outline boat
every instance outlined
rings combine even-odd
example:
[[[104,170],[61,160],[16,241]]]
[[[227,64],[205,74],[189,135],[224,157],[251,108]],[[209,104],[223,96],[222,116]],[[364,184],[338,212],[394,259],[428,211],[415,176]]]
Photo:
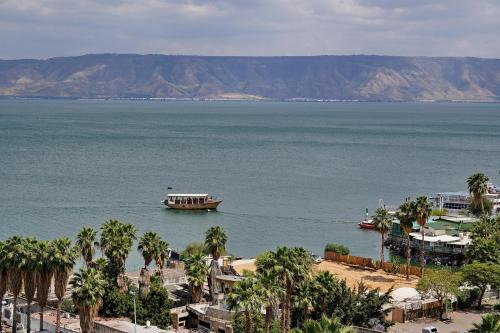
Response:
[[[168,194],[165,200],[161,202],[172,209],[189,210],[216,210],[218,206],[222,201],[222,200],[213,197],[208,194]]]
[[[374,229],[375,227],[375,220],[373,219],[366,219],[357,224],[362,229]]]

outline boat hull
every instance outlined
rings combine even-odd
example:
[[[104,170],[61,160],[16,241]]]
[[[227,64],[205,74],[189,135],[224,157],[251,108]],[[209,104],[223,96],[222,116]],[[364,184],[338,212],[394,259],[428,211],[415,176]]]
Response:
[[[358,223],[359,228],[364,229],[373,229],[375,228],[375,224],[373,223],[366,223],[360,222],[362,223]]]
[[[206,210],[210,209],[212,210],[216,210],[218,206],[222,201],[223,200],[215,200],[211,201],[201,204],[175,204],[169,203],[165,199],[164,203],[166,206],[172,209],[185,210]]]

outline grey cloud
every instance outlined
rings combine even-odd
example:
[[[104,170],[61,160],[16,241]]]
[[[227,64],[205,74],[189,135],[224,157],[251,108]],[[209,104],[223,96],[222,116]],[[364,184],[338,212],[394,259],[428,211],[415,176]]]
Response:
[[[500,2],[491,0],[418,0],[239,0],[79,0],[0,0],[0,58],[49,57],[53,56],[108,52],[226,55],[301,55],[324,54],[373,54],[500,57]]]

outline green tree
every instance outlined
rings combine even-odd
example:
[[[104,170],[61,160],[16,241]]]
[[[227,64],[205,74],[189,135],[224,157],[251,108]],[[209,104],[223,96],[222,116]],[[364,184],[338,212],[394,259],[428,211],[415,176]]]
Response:
[[[190,285],[191,302],[196,303],[200,302],[202,298],[203,294],[203,287],[207,277],[208,272],[208,268],[205,262],[204,254],[200,253],[193,253],[190,257],[185,259],[186,269],[186,274],[188,279],[189,287]]]
[[[93,331],[95,317],[97,316],[98,310],[105,292],[106,282],[101,272],[93,268],[83,268],[77,273],[75,273],[70,282],[72,289],[72,299],[75,306],[78,310],[80,322],[81,333],[92,333]]]
[[[56,319],[56,333],[61,333],[61,306],[67,290],[68,281],[71,273],[73,272],[73,268],[77,259],[78,255],[76,248],[72,246],[71,241],[67,238],[63,237],[53,241],[54,255],[53,259],[52,259],[54,271],[54,289],[57,300]]]
[[[45,240],[43,240],[38,242],[37,265],[38,276],[37,293],[36,297],[39,305],[41,309],[40,314],[40,320],[39,322],[40,326],[39,330],[42,331],[43,329],[43,310],[47,305],[48,297],[54,272],[55,267],[54,263],[55,251],[53,243]]]
[[[290,331],[291,323],[292,297],[293,289],[302,281],[309,276],[312,263],[312,259],[310,253],[303,248],[299,247],[291,248],[279,246],[275,252],[269,252],[267,256],[260,258],[256,263],[258,271],[268,270],[272,272],[276,277],[284,291],[281,301],[282,309],[280,325],[282,333],[287,333]]]
[[[212,260],[210,266],[208,281],[210,293],[210,295],[212,302],[215,302],[215,295],[218,291],[218,284],[215,276],[221,275],[222,273],[218,263],[218,259],[225,253],[226,249],[227,236],[224,230],[221,226],[213,226],[206,231],[205,236],[205,247],[206,251],[212,255]]]
[[[257,278],[262,288],[263,297],[265,302],[265,321],[264,325],[265,329],[265,333],[269,333],[271,328],[272,320],[275,318],[279,311],[278,309],[279,305],[279,298],[283,291],[276,276],[273,271],[269,270],[261,270],[257,269]],[[258,257],[257,261],[262,260],[265,256],[269,255],[269,252],[266,252]]]
[[[421,196],[416,199],[415,208],[415,215],[418,223],[420,227],[421,234],[420,249],[420,258],[421,272],[424,273],[425,261],[425,248],[424,243],[425,233],[424,229],[428,219],[431,215],[432,211],[432,206],[427,197]]]
[[[378,208],[376,211],[375,225],[375,229],[380,233],[381,237],[381,258],[380,263],[382,268],[383,267],[384,261],[384,250],[385,236],[391,228],[392,224],[392,221],[387,209],[383,208]]]
[[[101,250],[108,259],[110,263],[111,273],[117,285],[122,291],[126,292],[128,287],[125,277],[124,272],[125,263],[132,248],[134,240],[136,240],[137,228],[131,224],[121,222],[117,220],[109,220],[104,223],[101,229],[102,229],[100,243]]]
[[[480,323],[474,323],[473,325],[473,329],[469,330],[470,333],[500,333],[500,314],[496,313],[490,313],[483,316],[482,315],[482,319]]]
[[[500,286],[500,266],[497,264],[474,262],[473,263],[466,265],[462,268],[463,279],[468,285],[476,287],[480,290],[480,294],[478,300],[478,309],[481,308],[482,302],[483,297],[486,290],[489,285],[496,286]]]
[[[261,286],[255,278],[246,278],[234,284],[233,290],[228,296],[226,303],[230,310],[235,310],[236,312],[243,311],[245,315],[245,333],[251,333],[252,327],[251,314],[259,311],[265,302],[261,288]]]
[[[328,271],[321,271],[314,277],[313,288],[315,289],[316,301],[315,303],[320,306],[322,315],[327,315],[329,306],[331,300],[331,296],[333,296],[338,286],[338,281],[333,274]]]
[[[171,323],[170,320],[170,310],[172,303],[170,300],[168,290],[164,288],[157,281],[156,283],[152,282],[151,288],[148,295],[140,299],[142,311],[138,312],[137,320],[139,324],[144,325],[148,319],[153,325],[163,329],[167,329]],[[132,318],[133,313],[131,313]]]
[[[304,324],[304,328],[303,332],[306,333],[352,333],[356,332],[352,327],[348,326],[343,326],[340,322],[339,318],[330,319],[326,316],[322,316],[320,320],[309,320]]]
[[[160,239],[155,249],[155,253],[154,258],[157,269],[156,275],[160,278],[161,283],[163,284],[164,280],[163,270],[165,263],[169,256],[170,251],[168,247],[170,245],[165,241]]]
[[[415,214],[416,210],[416,203],[413,201],[407,201],[400,205],[398,214],[397,212],[397,217],[400,222],[400,227],[404,233],[406,238],[406,279],[409,280],[409,276],[411,261],[411,255],[410,234],[413,229],[413,222],[416,218]]]
[[[489,178],[485,174],[481,173],[476,173],[467,178],[467,183],[469,191],[472,196],[472,208],[476,207],[480,207],[481,209],[480,211],[482,215],[485,215],[484,199],[484,195],[487,193],[488,189],[487,185]]]
[[[158,248],[159,243],[161,240],[160,236],[154,232],[145,232],[143,236],[139,239],[139,243],[137,249],[142,256],[144,260],[144,266],[141,270],[139,278],[139,291],[142,296],[144,296],[148,294],[150,287],[150,279],[149,266],[155,257],[156,252]]]
[[[478,222],[474,223],[471,229],[471,235],[473,239],[467,248],[466,257],[469,262],[475,261],[484,262],[489,262],[497,264],[500,264],[500,215],[494,218],[483,216]]]
[[[445,269],[441,269],[439,270],[427,270],[417,283],[417,290],[421,292],[437,299],[440,305],[440,318],[443,318],[444,306],[444,302],[452,295],[458,295],[461,282],[461,275]]]
[[[309,313],[314,307],[315,296],[314,291],[314,283],[312,279],[308,278],[298,284],[294,293],[293,300],[293,306],[301,312],[302,312],[302,324],[309,319]],[[299,326],[301,326],[299,321]]]
[[[4,244],[2,256],[7,263],[8,277],[8,288],[14,297],[13,308],[13,317],[12,332],[17,333],[17,304],[18,298],[23,286],[22,270],[23,262],[23,255],[25,248],[25,241],[21,237],[13,236],[6,240]]]
[[[25,238],[24,241],[24,249],[22,257],[23,257],[21,268],[23,276],[23,280],[25,297],[27,302],[27,325],[26,329],[29,333],[31,329],[31,305],[34,299],[36,293],[38,277],[37,264],[38,242],[35,238]]]
[[[0,300],[4,300],[3,299],[5,295],[8,290],[8,261],[6,255],[4,251],[4,246],[5,246],[3,242],[0,242]],[[1,314],[3,310],[2,306],[3,306],[2,302],[0,302],[0,314]],[[3,332],[2,323],[1,319],[0,322],[0,332]]]
[[[183,260],[190,257],[192,255],[196,253],[205,253],[205,243],[201,242],[194,241],[194,242],[189,243],[186,247],[181,253],[181,259]]]
[[[92,228],[88,227],[83,227],[78,233],[76,237],[76,245],[79,251],[81,257],[85,262],[87,267],[91,267],[96,248],[100,245],[97,241],[97,231]]]

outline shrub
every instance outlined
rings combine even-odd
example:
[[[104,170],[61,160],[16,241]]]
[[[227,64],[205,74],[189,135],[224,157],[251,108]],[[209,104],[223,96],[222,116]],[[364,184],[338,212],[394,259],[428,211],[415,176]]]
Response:
[[[341,244],[329,243],[325,246],[325,252],[327,251],[337,253],[341,255],[348,255],[350,252],[350,250],[345,246]]]
[[[472,289],[467,289],[463,290],[458,294],[457,301],[457,305],[459,309],[468,309],[477,301],[479,297],[480,291],[477,287]]]

